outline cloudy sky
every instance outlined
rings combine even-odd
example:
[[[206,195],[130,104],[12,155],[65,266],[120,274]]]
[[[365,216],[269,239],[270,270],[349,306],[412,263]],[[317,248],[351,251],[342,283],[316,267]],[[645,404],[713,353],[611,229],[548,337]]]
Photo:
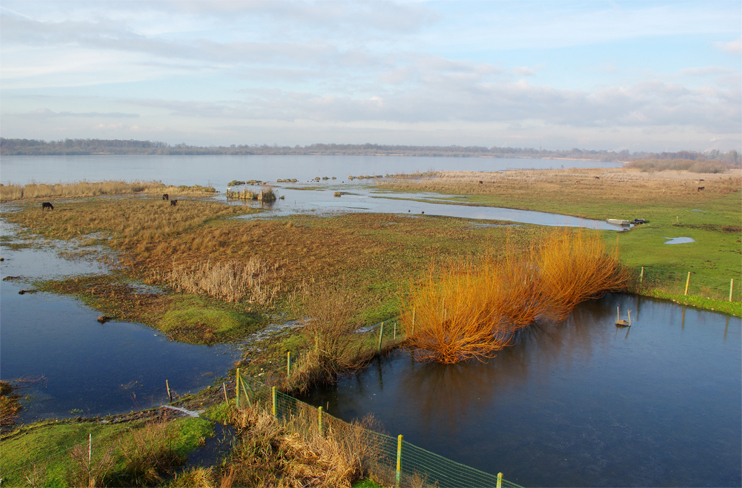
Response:
[[[0,132],[3,137],[54,140],[69,138],[143,139],[196,145],[350,143],[542,147],[550,149],[671,150],[742,149],[742,1],[525,1],[410,1],[176,0],[70,1],[0,0]]]

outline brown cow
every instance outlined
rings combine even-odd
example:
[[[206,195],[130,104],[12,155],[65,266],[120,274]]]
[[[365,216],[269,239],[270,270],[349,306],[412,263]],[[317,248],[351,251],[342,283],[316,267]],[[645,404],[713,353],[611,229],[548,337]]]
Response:
[[[699,192],[706,189],[704,188],[706,187],[698,187],[697,190]]]
[[[170,200],[170,205],[172,206],[176,206],[178,201],[177,199],[173,200]]]
[[[42,211],[46,209],[52,210],[54,209],[53,205],[49,202],[43,202],[42,205]]]
[[[165,201],[169,200],[169,195],[166,193],[165,192],[162,196],[162,199]]]

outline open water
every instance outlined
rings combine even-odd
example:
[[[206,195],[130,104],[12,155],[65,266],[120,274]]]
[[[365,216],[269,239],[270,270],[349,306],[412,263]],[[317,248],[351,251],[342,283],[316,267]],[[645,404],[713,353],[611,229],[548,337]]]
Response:
[[[493,474],[503,472],[505,479],[526,486],[741,486],[742,395],[740,319],[721,314],[695,310],[672,303],[627,295],[608,295],[601,300],[582,303],[564,323],[539,323],[520,332],[515,345],[503,350],[494,359],[449,365],[416,362],[403,350],[375,362],[359,374],[345,379],[335,386],[319,390],[303,399],[348,422],[372,413],[389,435],[402,434],[406,441],[459,462]],[[615,327],[617,305],[624,320],[631,309],[632,327]]]

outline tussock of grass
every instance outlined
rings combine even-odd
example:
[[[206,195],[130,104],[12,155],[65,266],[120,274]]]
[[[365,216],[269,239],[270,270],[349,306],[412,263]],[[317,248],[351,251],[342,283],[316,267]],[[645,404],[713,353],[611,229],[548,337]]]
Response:
[[[199,344],[229,341],[245,335],[253,328],[255,323],[250,315],[236,310],[216,306],[199,297],[185,296],[176,300],[177,302],[169,310],[165,312],[155,325],[158,329],[180,341]]]
[[[425,281],[413,289],[408,297],[403,298],[402,321],[409,337],[407,343],[418,359],[452,363],[473,358],[481,359],[489,357],[508,345],[512,332],[527,326],[540,316],[563,319],[581,302],[601,295],[609,291],[625,289],[628,281],[628,275],[615,257],[605,253],[603,240],[597,232],[564,230],[552,231],[526,253],[516,254],[513,249],[507,250],[503,256],[486,258],[481,262],[468,262],[445,265],[438,269],[432,268]]]

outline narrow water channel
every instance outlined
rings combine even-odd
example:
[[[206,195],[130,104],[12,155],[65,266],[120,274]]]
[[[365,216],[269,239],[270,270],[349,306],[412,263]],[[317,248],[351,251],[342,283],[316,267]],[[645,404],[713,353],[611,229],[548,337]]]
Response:
[[[403,434],[406,440],[431,451],[491,473],[504,472],[505,478],[524,486],[741,486],[742,380],[740,318],[686,308],[671,303],[625,295],[614,295],[580,305],[568,320],[560,324],[537,324],[519,334],[516,344],[489,361],[446,365],[417,363],[403,350],[375,363],[356,376],[342,380],[337,386],[316,391],[304,400],[325,407],[329,413],[348,421],[372,413],[391,435]],[[617,305],[625,318],[630,308],[633,325],[626,330],[615,327]]]

